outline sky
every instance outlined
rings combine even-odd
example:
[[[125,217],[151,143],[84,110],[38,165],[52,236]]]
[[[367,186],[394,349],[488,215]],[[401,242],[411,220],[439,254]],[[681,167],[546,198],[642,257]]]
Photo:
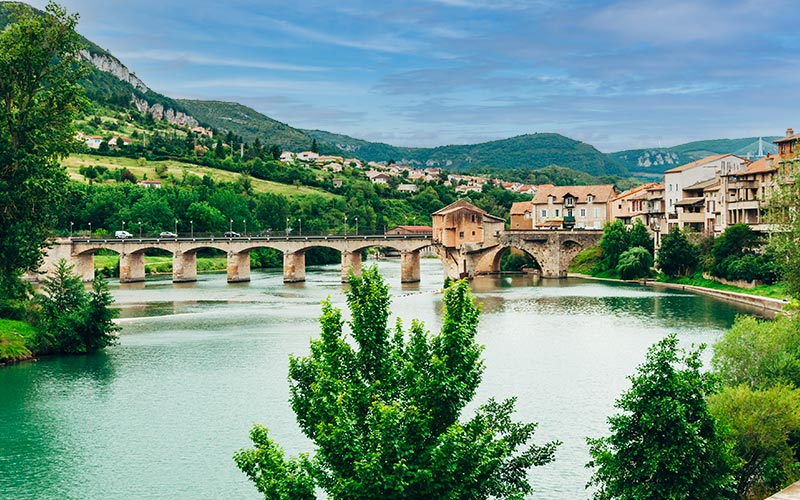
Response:
[[[800,130],[800,11],[795,0],[301,0],[292,1],[209,0],[60,0],[69,12],[80,13],[79,32],[117,57],[152,89],[171,97],[236,101],[297,128],[319,129],[399,146],[431,146],[474,143],[539,132],[554,132],[592,144],[603,152],[671,145],[706,139],[782,135],[789,126]],[[41,9],[47,1],[37,0],[29,3]]]

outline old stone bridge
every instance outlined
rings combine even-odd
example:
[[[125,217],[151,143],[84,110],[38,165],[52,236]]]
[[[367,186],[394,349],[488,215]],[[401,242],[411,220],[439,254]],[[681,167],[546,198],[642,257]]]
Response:
[[[493,216],[462,199],[433,214],[432,232],[427,234],[338,235],[314,236],[203,238],[149,238],[107,239],[79,237],[54,239],[39,275],[51,272],[61,258],[66,259],[86,281],[94,278],[94,255],[101,250],[110,250],[120,255],[120,283],[143,281],[145,277],[144,257],[148,250],[157,249],[170,252],[173,257],[173,282],[195,281],[197,277],[197,252],[203,249],[214,249],[224,252],[227,257],[227,278],[229,282],[250,281],[250,251],[260,248],[269,248],[283,252],[283,282],[305,281],[305,252],[311,248],[320,247],[335,249],[341,253],[341,274],[344,281],[350,272],[361,274],[362,251],[371,247],[382,247],[400,252],[401,282],[415,282],[420,280],[420,252],[429,248],[443,261],[446,277],[459,278],[498,272],[503,253],[512,248],[528,253],[536,262],[543,278],[561,278],[566,276],[568,266],[577,253],[598,243],[602,232],[590,230],[505,230],[505,220]]]

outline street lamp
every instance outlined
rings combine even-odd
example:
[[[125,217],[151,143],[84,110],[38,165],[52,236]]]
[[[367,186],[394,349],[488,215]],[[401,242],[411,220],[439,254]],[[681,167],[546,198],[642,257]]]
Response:
[[[244,235],[246,238],[247,233],[246,226],[246,219],[243,219],[244,231]]]
[[[285,232],[287,237],[289,234],[289,229],[290,219],[288,216],[286,219],[286,227]]]
[[[347,217],[345,214],[344,219],[344,235],[347,236]]]
[[[123,219],[122,224],[122,231],[126,230],[125,229],[125,222]]]
[[[190,220],[190,234],[192,239],[194,238],[193,233],[193,220]]]
[[[139,227],[139,237],[141,240],[142,236],[142,222],[139,220],[137,223]]]
[[[71,221],[70,224],[70,238],[72,238],[73,234],[73,230],[74,222]]]
[[[358,233],[358,218],[357,216],[353,219],[355,219],[355,234],[357,237]]]
[[[298,219],[299,227],[299,236],[302,236],[302,220],[300,219]]]
[[[229,232],[232,232],[232,225],[233,219],[230,219],[229,222]]]
[[[89,232],[89,239],[91,239],[92,233],[92,223],[90,222],[88,222]]]
[[[175,219],[174,224],[174,232],[176,235],[177,238],[178,230],[177,226],[178,224],[178,219]]]

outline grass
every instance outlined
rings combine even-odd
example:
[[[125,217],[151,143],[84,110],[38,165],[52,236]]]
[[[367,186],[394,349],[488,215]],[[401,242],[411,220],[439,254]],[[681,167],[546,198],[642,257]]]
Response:
[[[89,182],[79,173],[80,167],[95,166],[103,166],[111,170],[122,168],[127,168],[139,179],[146,177],[150,180],[158,180],[159,176],[155,173],[155,167],[161,165],[167,169],[164,179],[159,179],[164,183],[168,183],[170,174],[177,179],[183,179],[185,175],[192,174],[202,177],[207,174],[216,182],[234,182],[240,177],[239,173],[216,169],[194,164],[189,164],[171,160],[155,161],[149,161],[143,166],[138,165],[138,160],[130,158],[98,156],[87,154],[74,154],[62,160],[62,165],[66,168],[71,179],[82,182]],[[336,195],[323,190],[305,186],[297,186],[259,179],[251,178],[253,191],[257,193],[271,193],[278,194],[291,198],[313,195],[321,196],[328,199],[336,197]]]
[[[145,256],[145,272],[148,274],[160,274],[172,272],[172,256]],[[227,257],[197,257],[197,272],[226,270],[227,266]],[[95,255],[94,260],[94,265],[96,270],[105,269],[116,270],[119,262],[119,255],[114,254],[112,255]]]
[[[601,256],[601,249],[598,247],[591,247],[585,250],[584,250],[577,254],[568,267],[569,272],[585,274],[592,274],[592,270],[596,268]]]
[[[742,288],[730,285],[723,284],[716,281],[704,278],[700,274],[696,274],[690,277],[671,279],[662,276],[657,280],[663,282],[695,286],[712,289],[767,297],[777,299],[786,300],[790,299],[790,295],[784,285],[780,283],[769,285],[760,285],[753,288]]]
[[[32,344],[36,336],[36,330],[30,325],[24,322],[12,320],[0,319],[0,362],[21,360],[31,356],[31,351],[28,346]]]

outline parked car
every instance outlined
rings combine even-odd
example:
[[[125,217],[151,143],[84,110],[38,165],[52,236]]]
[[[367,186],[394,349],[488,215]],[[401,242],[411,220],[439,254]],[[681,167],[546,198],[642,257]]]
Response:
[[[160,238],[176,238],[179,236],[178,235],[172,232],[168,231],[162,231],[159,235]]]
[[[132,238],[132,234],[128,232],[123,230],[120,230],[115,232],[115,238],[119,239],[123,239]]]
[[[230,238],[236,237],[240,237],[240,234],[234,231],[228,231],[224,233],[224,236]]]

